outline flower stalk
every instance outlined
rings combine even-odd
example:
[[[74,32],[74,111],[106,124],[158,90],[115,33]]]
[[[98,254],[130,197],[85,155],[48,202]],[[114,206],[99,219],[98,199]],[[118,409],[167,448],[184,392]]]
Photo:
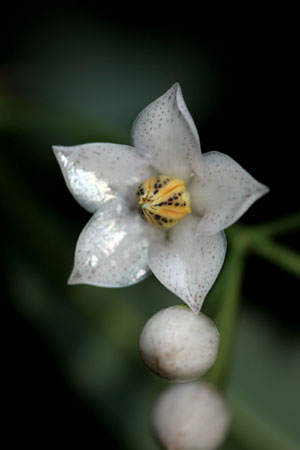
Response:
[[[220,333],[220,348],[218,357],[214,366],[207,377],[212,383],[220,388],[224,388],[230,369],[238,314],[238,310],[243,276],[246,252],[245,241],[237,234],[235,239],[231,240],[230,252],[228,256],[224,270],[224,281],[222,286],[223,290],[221,298],[222,299],[221,306],[215,317],[215,321]]]

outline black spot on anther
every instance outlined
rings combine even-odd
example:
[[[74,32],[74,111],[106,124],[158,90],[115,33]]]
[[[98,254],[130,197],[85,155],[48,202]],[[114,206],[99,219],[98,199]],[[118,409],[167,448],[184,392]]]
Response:
[[[140,215],[144,220],[145,217],[144,212],[142,207],[139,207],[138,211]]]

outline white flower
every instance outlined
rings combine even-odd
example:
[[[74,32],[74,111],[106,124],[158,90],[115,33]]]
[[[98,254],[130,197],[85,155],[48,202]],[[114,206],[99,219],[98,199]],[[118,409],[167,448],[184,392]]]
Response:
[[[140,337],[140,350],[141,356],[146,365],[156,374],[172,382],[185,382],[197,379],[204,375],[214,364],[217,357],[219,346],[219,334],[214,322],[201,312],[197,315],[193,314],[191,310],[185,307],[173,306],[158,312],[148,320],[144,327]]]
[[[153,432],[164,450],[216,450],[223,442],[229,429],[231,418],[230,412],[221,393],[212,386],[204,382],[196,382],[173,386],[165,390],[159,397],[154,407],[153,413],[152,424]]]
[[[224,260],[226,249],[226,238],[222,230],[234,222],[260,197],[268,191],[266,187],[255,180],[245,170],[229,157],[219,152],[211,152],[201,155],[200,142],[194,122],[185,104],[179,84],[177,82],[163,95],[143,110],[134,122],[132,132],[133,147],[107,143],[96,143],[67,147],[55,146],[54,150],[69,189],[77,201],[93,215],[81,234],[77,243],[74,268],[69,280],[70,284],[84,283],[107,287],[123,287],[139,282],[152,272],[166,287],[182,299],[197,315],[207,293],[217,277]],[[137,212],[136,201],[136,188],[146,180],[156,175],[171,175],[184,181],[190,193],[192,214],[187,216],[171,229],[167,230],[149,224],[141,219]]]

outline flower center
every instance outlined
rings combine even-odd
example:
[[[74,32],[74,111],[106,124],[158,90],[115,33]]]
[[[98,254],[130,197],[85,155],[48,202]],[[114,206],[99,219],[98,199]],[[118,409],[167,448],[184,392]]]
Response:
[[[183,181],[172,176],[162,175],[148,179],[138,186],[136,195],[137,197],[138,211],[142,218],[153,225],[162,227],[168,229],[175,225],[187,214],[191,213],[190,202],[190,198]]]

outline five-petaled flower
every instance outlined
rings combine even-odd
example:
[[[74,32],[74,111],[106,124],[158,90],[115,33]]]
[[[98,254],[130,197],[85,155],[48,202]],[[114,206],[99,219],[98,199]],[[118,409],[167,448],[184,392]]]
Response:
[[[178,296],[197,314],[200,310],[205,297],[217,277],[224,260],[226,249],[226,239],[223,230],[234,222],[260,197],[268,192],[268,188],[257,181],[227,155],[214,151],[201,155],[200,142],[194,122],[185,104],[179,84],[177,82],[163,95],[144,109],[138,116],[133,125],[132,134],[133,147],[108,143],[94,143],[68,147],[55,146],[54,151],[70,191],[78,202],[93,215],[81,234],[77,243],[74,268],[69,280],[70,284],[84,283],[107,287],[124,287],[139,282],[152,272],[168,289]],[[154,226],[140,217],[136,203],[136,190],[141,183],[156,175],[167,175],[182,180],[187,187],[190,197],[191,212],[170,229]]]

